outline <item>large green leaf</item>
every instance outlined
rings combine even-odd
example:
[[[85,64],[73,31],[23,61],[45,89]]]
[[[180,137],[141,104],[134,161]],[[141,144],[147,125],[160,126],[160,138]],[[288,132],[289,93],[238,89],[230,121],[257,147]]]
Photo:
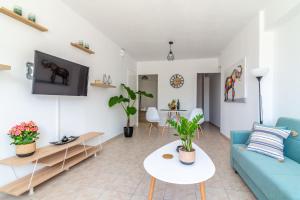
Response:
[[[145,92],[146,91],[139,91],[136,93],[142,96],[145,96],[151,98],[153,98],[153,94]]]
[[[117,104],[119,104],[123,102],[126,103],[127,101],[127,104],[130,100],[129,99],[124,97],[121,95],[119,96],[114,96],[109,99],[109,107],[111,107]]]
[[[136,100],[136,95],[134,91],[129,87],[124,84],[121,84],[121,85],[127,92],[127,93],[131,100]]]
[[[134,107],[128,106],[127,109],[127,113],[130,115],[134,115],[137,111],[138,110]]]

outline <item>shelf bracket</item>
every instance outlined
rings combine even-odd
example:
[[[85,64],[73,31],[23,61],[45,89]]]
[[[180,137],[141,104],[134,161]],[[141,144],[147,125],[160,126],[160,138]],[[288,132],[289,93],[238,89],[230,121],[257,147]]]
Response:
[[[14,174],[16,179],[18,179],[18,177],[15,170],[14,166],[11,166],[11,168]]]
[[[29,182],[28,189],[30,192],[29,193],[30,195],[33,194],[33,188],[31,187],[33,178],[36,170],[39,158],[37,158],[37,161],[36,159],[32,174],[31,175],[30,181]]]
[[[61,170],[62,169],[63,171],[65,164],[65,162],[67,157],[69,146],[67,143],[67,147],[65,153],[63,162]]]

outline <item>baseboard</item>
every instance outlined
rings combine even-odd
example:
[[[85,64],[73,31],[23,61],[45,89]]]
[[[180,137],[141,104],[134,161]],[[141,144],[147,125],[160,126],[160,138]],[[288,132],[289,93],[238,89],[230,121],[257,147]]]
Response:
[[[219,129],[221,128],[217,125],[209,121],[206,122],[213,126]]]
[[[229,141],[230,141],[230,138],[224,134],[220,132],[219,132],[222,137]]]

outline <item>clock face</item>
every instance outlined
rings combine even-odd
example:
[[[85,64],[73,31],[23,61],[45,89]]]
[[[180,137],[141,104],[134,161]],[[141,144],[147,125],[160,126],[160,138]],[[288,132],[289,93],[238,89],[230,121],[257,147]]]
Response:
[[[170,85],[174,88],[178,88],[182,87],[184,83],[184,79],[182,75],[178,74],[174,74],[170,79]]]

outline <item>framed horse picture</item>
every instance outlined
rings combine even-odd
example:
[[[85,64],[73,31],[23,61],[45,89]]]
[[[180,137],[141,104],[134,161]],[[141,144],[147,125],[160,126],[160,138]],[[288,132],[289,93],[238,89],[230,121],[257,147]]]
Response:
[[[245,103],[246,101],[246,83],[245,79],[246,67],[246,57],[230,67],[225,69],[224,73],[225,77],[224,88],[224,101],[226,102]]]

